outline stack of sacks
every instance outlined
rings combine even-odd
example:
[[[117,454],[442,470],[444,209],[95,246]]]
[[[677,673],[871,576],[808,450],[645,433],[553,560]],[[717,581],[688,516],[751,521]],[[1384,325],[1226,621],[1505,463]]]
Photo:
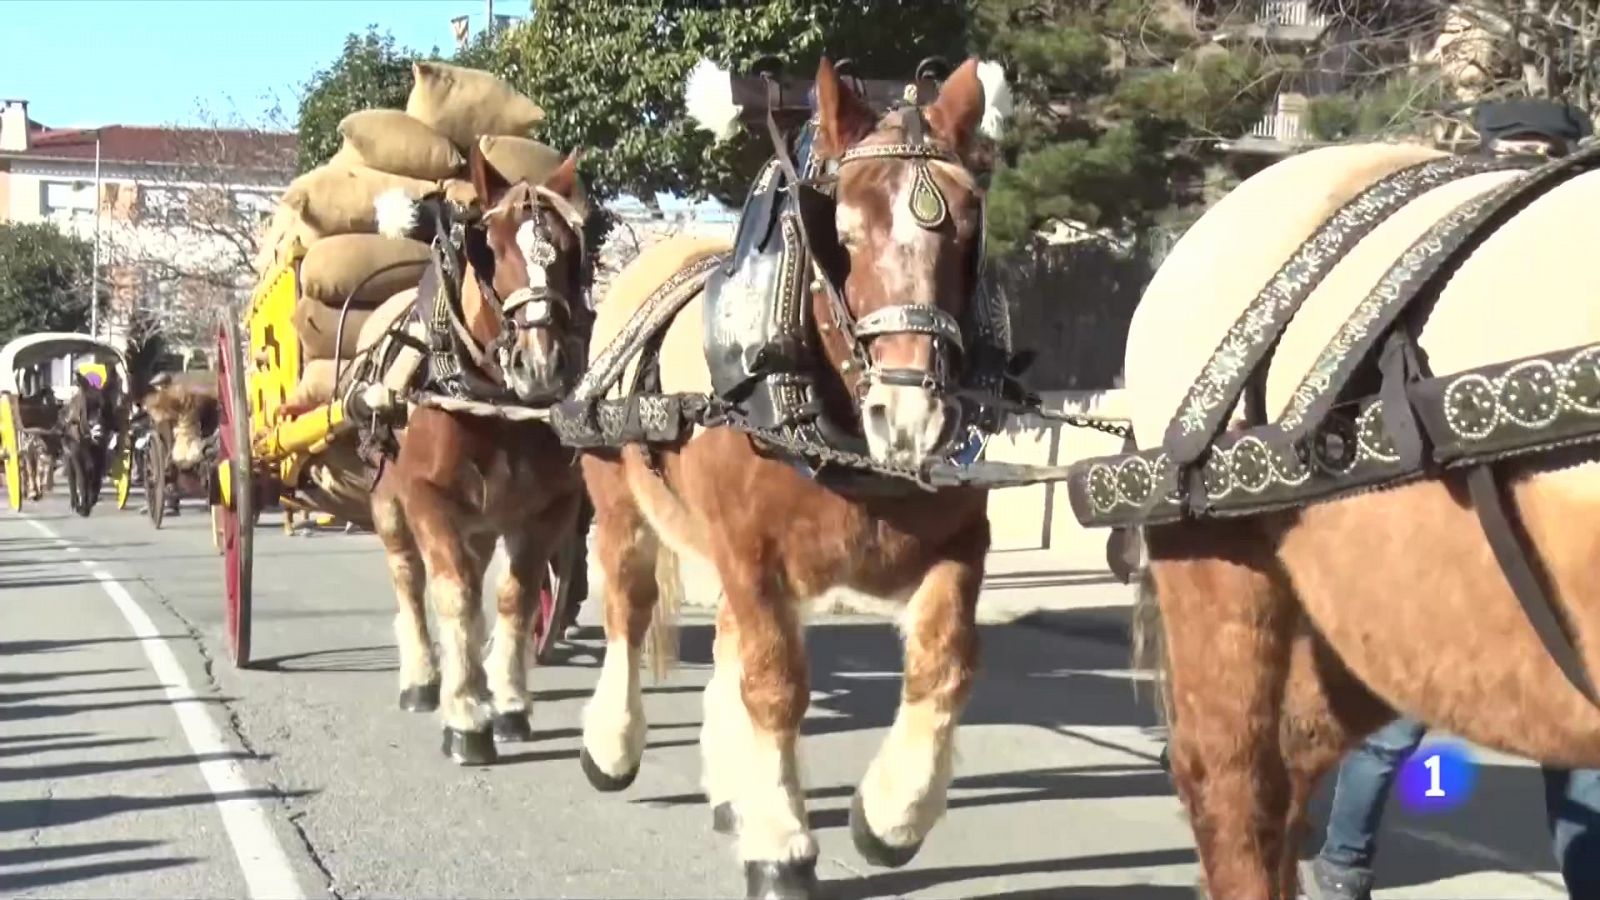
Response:
[[[461,206],[476,205],[476,191],[467,177],[467,157],[474,146],[505,179],[540,184],[564,160],[561,152],[526,137],[544,118],[543,109],[490,73],[434,62],[414,63],[414,84],[405,110],[369,109],[349,114],[338,126],[344,144],[329,162],[293,180],[269,222],[256,263],[259,272],[299,259],[300,296],[293,316],[306,364],[300,386],[288,404],[299,409],[327,401],[331,395],[335,357],[349,361],[362,344],[363,326],[387,300],[397,301],[380,319],[396,318],[422,273],[429,249],[419,241],[378,235],[376,199],[397,192],[414,199],[439,190]],[[342,336],[338,335],[341,311],[349,298]]]

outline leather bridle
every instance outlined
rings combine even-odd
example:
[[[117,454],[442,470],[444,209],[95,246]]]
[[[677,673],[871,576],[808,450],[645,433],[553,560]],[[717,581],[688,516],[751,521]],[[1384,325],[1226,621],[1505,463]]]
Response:
[[[814,274],[811,288],[824,294],[833,322],[818,324],[825,338],[831,329],[837,332],[848,357],[840,367],[853,395],[861,399],[873,383],[919,387],[941,396],[954,391],[965,347],[962,327],[956,317],[927,300],[884,306],[856,319],[843,298],[842,274],[817,251],[834,249],[816,244],[807,225],[806,208],[835,203],[840,169],[855,162],[888,159],[913,160],[913,185],[909,199],[912,215],[919,225],[933,231],[949,218],[948,204],[934,179],[929,161],[960,164],[959,158],[947,148],[928,140],[927,124],[915,99],[915,85],[908,87],[906,100],[898,106],[905,139],[898,143],[857,146],[844,151],[830,171],[820,172],[814,154],[805,179],[797,171],[772,111],[778,104],[778,83],[769,77],[767,124],[790,197],[797,212],[798,234]],[[931,369],[879,367],[872,359],[868,348],[877,337],[897,334],[923,334],[934,338],[935,352]],[[981,226],[972,274],[980,276],[983,263],[983,230]],[[806,191],[827,198],[827,204],[806,200]]]

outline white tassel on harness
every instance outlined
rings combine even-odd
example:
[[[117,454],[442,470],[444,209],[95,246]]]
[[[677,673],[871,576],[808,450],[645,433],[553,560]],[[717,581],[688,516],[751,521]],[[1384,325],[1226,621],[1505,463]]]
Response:
[[[739,118],[743,108],[733,102],[731,73],[703,58],[691,71],[686,79],[684,96],[687,114],[700,128],[711,133],[717,143],[728,140],[740,131]],[[980,127],[981,131],[991,139],[999,140],[1014,110],[1012,93],[1001,64],[993,61],[980,61],[977,74],[983,88],[985,108]]]
[[[395,238],[407,238],[417,224],[419,203],[402,188],[393,188],[378,195],[374,201],[374,206],[378,232],[384,237]]]

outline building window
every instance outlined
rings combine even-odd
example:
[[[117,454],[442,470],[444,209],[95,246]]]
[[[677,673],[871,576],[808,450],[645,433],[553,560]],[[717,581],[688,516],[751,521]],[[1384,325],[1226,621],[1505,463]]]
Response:
[[[187,214],[187,201],[184,191],[169,187],[151,187],[144,190],[142,201],[143,210],[141,218],[146,223],[164,225],[178,225],[185,221]]]
[[[92,181],[42,181],[41,212],[45,218],[58,222],[66,221],[92,220],[95,208],[94,185]]]

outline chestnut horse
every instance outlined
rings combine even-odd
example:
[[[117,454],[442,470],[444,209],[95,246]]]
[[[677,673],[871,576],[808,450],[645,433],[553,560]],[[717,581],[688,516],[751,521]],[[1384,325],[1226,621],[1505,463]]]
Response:
[[[1600,713],[1566,677],[1535,632],[1479,520],[1478,493],[1459,469],[1409,483],[1255,516],[1160,524],[1147,529],[1148,571],[1140,604],[1158,603],[1164,644],[1155,643],[1168,677],[1172,775],[1190,813],[1209,896],[1234,900],[1292,899],[1307,802],[1320,777],[1359,739],[1400,712],[1486,746],[1558,767],[1600,767]],[[1369,145],[1318,150],[1278,163],[1248,180],[1185,234],[1152,283],[1130,328],[1127,371],[1137,433],[1146,444],[1162,432],[1200,368],[1191,354],[1209,352],[1243,306],[1336,206],[1390,174],[1443,156],[1426,148]],[[1600,341],[1592,299],[1600,290],[1600,269],[1579,263],[1600,238],[1600,174],[1591,167],[1537,195],[1469,244],[1405,323],[1437,377],[1525,357],[1558,360],[1563,349]],[[1592,442],[1498,462],[1504,493],[1587,673],[1600,671],[1600,528],[1600,462]],[[1428,249],[1427,228],[1524,177],[1524,172],[1490,170],[1435,187],[1407,201],[1346,253],[1288,323],[1266,371],[1264,411],[1278,416],[1316,376],[1310,365],[1357,305],[1385,295],[1373,287],[1408,246]],[[1583,387],[1596,378],[1593,356],[1564,363],[1552,386],[1563,414],[1595,415]],[[1516,386],[1507,380],[1500,422],[1524,421]]]
[[[585,451],[582,470],[595,510],[595,547],[604,576],[606,649],[601,676],[585,712],[581,760],[589,781],[602,791],[622,790],[636,777],[646,742],[639,670],[643,643],[681,561],[685,572],[714,573],[721,597],[716,618],[713,677],[706,690],[702,742],[703,782],[719,830],[736,829],[749,897],[812,897],[818,848],[807,822],[797,743],[810,695],[801,621],[810,604],[837,588],[877,597],[899,615],[905,640],[905,679],[894,724],[855,794],[850,820],[856,847],[876,865],[900,866],[911,859],[946,807],[955,728],[970,690],[979,653],[974,614],[990,541],[986,490],[962,488],[866,498],[833,491],[785,460],[760,453],[748,434],[715,425],[672,445]],[[806,351],[832,421],[855,426],[876,462],[917,464],[938,454],[948,426],[944,376],[960,363],[942,337],[888,328],[857,335],[851,322],[897,320],[909,311],[959,318],[976,291],[976,261],[982,252],[983,194],[977,177],[986,159],[978,131],[986,104],[975,58],[960,66],[944,83],[922,126],[937,158],[912,158],[902,110],[880,117],[847,87],[826,58],[816,76],[817,123],[813,157],[839,162],[834,222],[849,268],[842,285],[845,320],[824,291],[820,267],[810,289],[813,317]],[[663,251],[652,249],[620,274],[600,311],[594,346],[686,265],[660,266]],[[709,384],[701,343],[702,297],[689,302],[661,339],[661,380]],[[945,200],[948,213],[930,225],[912,207],[919,179],[929,176]]]
[[[383,467],[372,494],[373,524],[385,547],[400,606],[395,624],[400,656],[400,707],[414,712],[439,710],[444,724],[444,752],[461,765],[487,764],[496,761],[495,742],[532,739],[524,652],[532,610],[554,551],[573,535],[584,488],[573,452],[563,447],[547,424],[417,407],[398,437],[398,455]],[[516,406],[543,406],[561,397],[583,364],[590,314],[583,298],[584,260],[576,153],[568,157],[541,185],[507,184],[474,147],[468,167],[483,210],[477,222],[468,224],[459,298],[463,325],[482,350],[481,372]],[[498,592],[492,650],[484,660],[485,629],[480,597],[486,567],[500,539],[511,564]],[[443,663],[436,659],[426,622],[424,595],[433,599]]]

